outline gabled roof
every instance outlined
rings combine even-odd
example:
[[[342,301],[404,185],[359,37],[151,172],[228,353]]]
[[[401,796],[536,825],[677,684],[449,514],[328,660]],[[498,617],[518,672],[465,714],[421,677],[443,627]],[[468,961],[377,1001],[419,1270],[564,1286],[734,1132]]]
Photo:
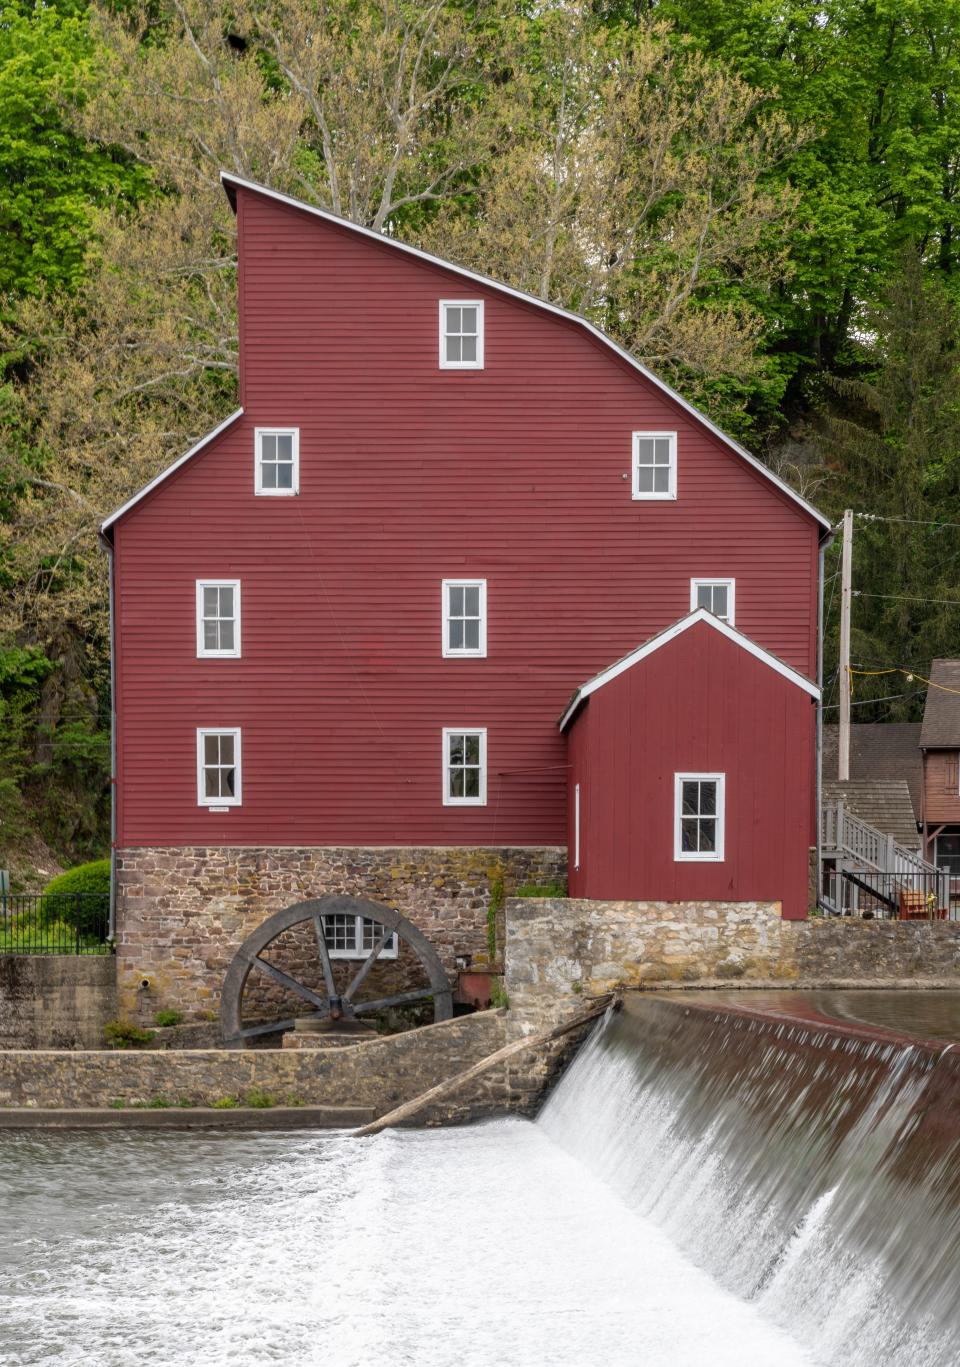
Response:
[[[820,696],[820,690],[816,685],[745,635],[703,608],[698,608],[664,631],[653,637],[592,678],[575,692],[559,722],[559,729],[564,730],[586,699],[593,693],[694,626],[702,623],[720,633],[817,700]]]
[[[829,532],[831,528],[830,521],[767,467],[634,357],[582,316],[490,278],[317,207],[222,170],[219,176],[232,205],[236,210],[236,189],[242,188],[265,196],[277,202],[304,212],[398,251],[441,267],[462,277],[576,324],[596,339],[682,408]]]
[[[854,779],[843,781],[824,777],[822,787],[824,803],[843,802],[852,814],[892,838],[905,849],[917,850],[920,846],[916,814],[906,779]]]
[[[927,691],[919,743],[922,748],[960,748],[960,659],[935,659],[931,665],[930,684]]]
[[[100,526],[100,531],[103,535],[116,521],[195,455],[202,450],[243,415],[243,409],[239,408],[225,419],[182,455],[144,486],[106,519]]]
[[[903,780],[908,785],[915,814],[921,812],[923,783],[920,737],[921,723],[854,723],[850,729],[850,782],[862,780],[874,783],[887,780]],[[824,780],[835,780],[838,767],[838,725],[832,723],[823,725],[822,760]]]

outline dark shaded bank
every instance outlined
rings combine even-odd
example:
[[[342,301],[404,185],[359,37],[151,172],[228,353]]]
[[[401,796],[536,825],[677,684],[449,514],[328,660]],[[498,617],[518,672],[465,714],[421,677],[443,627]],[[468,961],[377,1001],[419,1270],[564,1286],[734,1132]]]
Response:
[[[951,1367],[960,1357],[960,1048],[827,1018],[819,1011],[787,1016],[744,995],[745,1005],[685,994],[629,996],[625,1008],[581,1051],[541,1116],[549,1133],[602,1176],[639,1212],[655,1220],[696,1261],[807,1344],[822,1363],[859,1367]]]

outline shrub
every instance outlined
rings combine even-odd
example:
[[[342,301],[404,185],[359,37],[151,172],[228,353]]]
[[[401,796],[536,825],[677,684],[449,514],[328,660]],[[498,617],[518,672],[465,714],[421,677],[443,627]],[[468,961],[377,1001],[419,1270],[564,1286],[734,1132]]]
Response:
[[[115,1020],[106,1023],[104,1027],[104,1035],[109,1046],[116,1049],[134,1048],[150,1043],[154,1038],[154,1032],[142,1029],[131,1022],[122,1020]]]
[[[154,1022],[158,1027],[163,1028],[176,1026],[182,1021],[183,1017],[182,1012],[175,1009],[165,1008],[156,1012],[154,1018]]]
[[[236,1096],[223,1096],[213,1101],[212,1106],[216,1109],[235,1109],[241,1104]]]
[[[257,1087],[251,1087],[246,1094],[245,1101],[247,1106],[253,1108],[270,1108],[277,1104],[274,1097],[268,1093]]]
[[[83,894],[76,902],[58,901],[50,904],[48,913],[73,925],[84,935],[105,935],[109,917],[110,879],[110,860],[107,858],[90,862],[68,870],[51,881],[44,890],[44,895],[62,897]]]

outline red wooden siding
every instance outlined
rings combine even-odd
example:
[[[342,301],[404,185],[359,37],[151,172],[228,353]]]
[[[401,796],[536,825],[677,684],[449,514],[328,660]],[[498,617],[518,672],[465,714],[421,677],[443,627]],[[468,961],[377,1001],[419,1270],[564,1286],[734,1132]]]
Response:
[[[924,789],[923,794],[923,820],[929,824],[948,823],[960,823],[960,767],[958,763],[958,751],[945,749],[939,750],[928,749],[923,754]]]
[[[576,325],[243,189],[239,193],[242,418],[116,523],[120,844],[557,844],[565,842],[566,747],[555,723],[575,686],[688,611],[691,576],[736,577],[737,626],[810,677],[815,675],[817,524],[679,407]],[[243,806],[220,816],[196,805],[195,727],[243,728]],[[198,577],[242,580],[243,658],[196,659],[193,585]],[[488,727],[488,802],[484,808],[449,808],[441,804],[441,730],[458,724]],[[459,575],[488,579],[488,658],[441,658],[440,582]],[[680,492],[676,502],[632,502],[630,494],[631,431],[677,430]],[[438,299],[486,300],[485,370],[453,371],[438,368]],[[300,495],[292,498],[254,497],[254,427],[300,427]]]
[[[814,704],[809,694],[709,626],[701,623],[681,634],[591,695],[569,727],[570,787],[570,851],[573,847],[573,790],[578,782],[581,790],[580,867],[570,871],[570,895],[612,900],[781,900],[786,918],[804,918],[807,908],[808,852],[815,839],[809,821],[814,783]],[[722,862],[679,862],[674,859],[674,775],[679,772],[725,773],[725,856]]]

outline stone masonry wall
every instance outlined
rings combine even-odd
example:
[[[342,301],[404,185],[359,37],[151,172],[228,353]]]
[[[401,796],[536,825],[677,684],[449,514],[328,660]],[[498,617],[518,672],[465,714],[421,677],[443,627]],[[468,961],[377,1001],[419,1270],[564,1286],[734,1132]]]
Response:
[[[2,955],[0,959],[0,1049],[88,1049],[102,1046],[104,1024],[116,1015],[115,961],[112,955]]]
[[[876,983],[923,979],[960,982],[960,922],[889,921],[818,917],[803,921],[782,921],[779,903],[653,903],[605,902],[576,899],[507,899],[506,908],[505,985],[512,1009],[521,1015],[542,1016],[568,1007],[573,998],[599,994],[616,986],[639,987],[702,981],[736,983],[777,982],[784,984]]]
[[[331,893],[360,896],[395,907],[429,938],[452,977],[457,955],[479,956],[487,949],[486,919],[492,885],[502,880],[507,890],[526,882],[562,881],[565,876],[565,849],[557,847],[474,848],[470,847],[391,848],[377,847],[194,847],[124,849],[117,853],[117,961],[118,1007],[120,1015],[148,1023],[159,1008],[177,1008],[189,1019],[202,1019],[218,1012],[220,988],[231,959],[243,941],[268,915],[295,902]],[[251,991],[260,991],[256,1014],[282,1014],[288,1004],[274,1001],[263,985],[254,988],[251,974]],[[146,992],[139,986],[144,977],[151,983]]]

